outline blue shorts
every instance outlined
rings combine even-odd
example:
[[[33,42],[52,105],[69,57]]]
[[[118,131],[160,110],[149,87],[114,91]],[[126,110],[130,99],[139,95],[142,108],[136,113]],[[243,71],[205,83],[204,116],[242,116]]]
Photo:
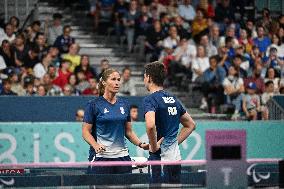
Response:
[[[89,166],[88,169],[88,174],[117,174],[132,173],[132,167],[131,165],[127,166],[129,165],[125,166]],[[125,157],[113,158],[109,158],[97,157],[96,156],[95,161],[131,161],[131,158],[128,156],[123,156]]]
[[[171,183],[176,184],[180,183],[181,173],[181,165],[164,165],[166,166],[155,165],[151,166],[151,164],[148,168],[149,172],[149,175],[150,183]],[[161,151],[161,149],[160,148],[157,152],[153,153],[149,152],[149,156],[148,160],[151,161],[161,160],[161,155],[160,157]]]

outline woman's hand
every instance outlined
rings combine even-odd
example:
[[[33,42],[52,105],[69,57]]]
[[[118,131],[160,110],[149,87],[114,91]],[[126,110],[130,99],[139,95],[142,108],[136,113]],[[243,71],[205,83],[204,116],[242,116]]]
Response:
[[[105,151],[106,151],[106,147],[105,146],[101,144],[97,144],[94,149],[95,149],[96,153],[101,153]]]
[[[139,145],[139,147],[145,150],[149,150],[149,144],[143,143]]]

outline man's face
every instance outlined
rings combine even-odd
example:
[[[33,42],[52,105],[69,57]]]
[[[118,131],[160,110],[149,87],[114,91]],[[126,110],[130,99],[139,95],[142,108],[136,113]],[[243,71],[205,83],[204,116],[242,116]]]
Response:
[[[131,120],[136,121],[138,120],[138,109],[136,108],[132,108],[130,111]]]

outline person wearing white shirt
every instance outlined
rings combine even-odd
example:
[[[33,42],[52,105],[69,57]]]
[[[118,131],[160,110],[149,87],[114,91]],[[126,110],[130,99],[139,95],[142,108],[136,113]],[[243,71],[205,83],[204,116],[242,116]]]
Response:
[[[181,17],[182,17],[187,21],[192,21],[195,17],[196,13],[192,5],[191,4],[191,0],[183,0],[183,4],[179,5],[178,8],[178,12]]]
[[[206,57],[206,53],[205,50],[203,46],[199,45],[197,48],[197,55],[195,59],[193,59],[192,66],[192,71],[193,73],[192,78],[192,82],[198,81],[197,77],[198,78],[201,79],[204,71],[209,68],[209,59],[207,55]]]
[[[228,76],[224,78],[223,85],[224,89],[224,93],[226,96],[226,100],[227,104],[233,104],[235,107],[235,111],[233,117],[232,115],[232,119],[235,119],[239,117],[239,112],[241,109],[241,103],[243,94],[245,90],[244,86],[244,82],[243,79],[238,76],[237,71],[234,66],[230,66],[228,72]]]
[[[12,25],[8,23],[7,25],[6,23],[5,29],[5,33],[1,35],[1,31],[0,34],[0,44],[2,44],[2,41],[6,39],[7,40],[11,43],[15,40],[15,35],[13,30],[13,26]]]

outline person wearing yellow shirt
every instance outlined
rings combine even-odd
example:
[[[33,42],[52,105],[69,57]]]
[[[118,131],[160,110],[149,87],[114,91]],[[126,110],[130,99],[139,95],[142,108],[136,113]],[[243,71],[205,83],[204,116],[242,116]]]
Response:
[[[80,49],[79,45],[77,43],[73,43],[75,44],[70,45],[69,50],[67,54],[63,54],[62,59],[65,59],[70,61],[71,63],[69,69],[69,71],[73,73],[76,66],[80,65],[81,56],[78,53]]]
[[[192,23],[192,35],[193,37],[203,31],[208,28],[207,20],[204,16],[204,10],[200,8],[199,7],[196,11],[196,16]]]

